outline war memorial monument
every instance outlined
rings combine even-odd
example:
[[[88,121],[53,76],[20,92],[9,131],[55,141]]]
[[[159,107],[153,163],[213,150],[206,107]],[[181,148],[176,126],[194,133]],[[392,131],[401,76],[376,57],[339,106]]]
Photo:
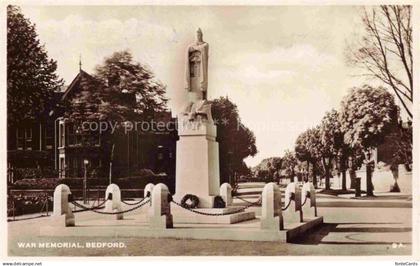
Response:
[[[216,140],[217,128],[212,118],[211,105],[207,98],[207,93],[209,88],[208,79],[209,44],[203,40],[203,32],[199,28],[196,33],[196,41],[187,47],[185,55],[185,87],[188,100],[183,111],[178,115],[178,136],[176,159],[176,190],[173,196],[165,184],[148,184],[144,190],[144,198],[133,206],[122,207],[121,193],[116,184],[110,184],[105,196],[105,210],[89,208],[72,200],[70,189],[65,185],[59,185],[54,192],[54,214],[49,224],[41,228],[41,235],[58,236],[112,236],[205,239],[263,241],[289,241],[304,234],[309,230],[323,223],[323,217],[317,215],[315,191],[311,183],[306,183],[302,188],[295,183],[290,183],[283,194],[276,183],[268,183],[263,187],[261,197],[250,204],[233,204],[232,187],[226,183],[220,186],[219,167],[219,148]],[[98,213],[98,220],[78,221],[76,216],[71,210],[70,204]],[[125,219],[126,215],[135,219]]]

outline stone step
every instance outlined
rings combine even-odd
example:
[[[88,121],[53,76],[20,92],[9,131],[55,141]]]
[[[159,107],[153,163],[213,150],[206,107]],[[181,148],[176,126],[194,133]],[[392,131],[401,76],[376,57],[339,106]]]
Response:
[[[196,208],[193,210],[197,211],[212,214],[224,214],[233,212],[237,211],[243,207],[237,206],[229,206],[225,208]]]
[[[174,224],[174,228],[166,230],[150,228],[147,221],[146,217],[141,217],[135,216],[135,219],[121,220],[117,221],[113,219],[102,219],[98,220],[90,219],[83,221],[78,221],[78,226],[74,227],[63,227],[47,222],[39,229],[39,236],[54,238],[61,237],[81,237],[86,236],[103,238],[113,236],[113,237],[136,238],[162,238],[185,239],[216,240],[255,241],[272,241],[276,246],[280,243],[291,242],[293,239],[307,236],[307,232],[319,226],[323,223],[323,218],[319,217],[308,220],[303,223],[295,223],[291,224],[285,223],[285,230],[262,230],[260,227],[260,219],[252,219],[243,223],[238,223],[233,225],[217,224],[199,224],[195,225],[191,224]]]
[[[236,194],[241,195],[257,194],[261,194],[263,189],[264,188],[241,188],[236,190]]]
[[[262,188],[264,187],[266,183],[262,182],[247,182],[245,183],[238,183],[238,188]]]
[[[193,209],[201,212],[209,214],[209,215],[198,214],[182,208],[173,204],[171,205],[173,218],[174,223],[193,224],[232,224],[254,219],[255,219],[255,212],[251,211],[243,211],[236,213],[230,214],[226,214],[228,213],[236,211],[242,208],[241,206],[233,206],[226,208],[222,208],[218,209],[214,208],[207,208]],[[220,215],[213,215],[218,214]]]
[[[247,195],[242,195],[244,196],[238,195],[234,195],[233,199],[234,198],[235,200],[235,196],[237,198],[236,196],[240,197],[246,200],[251,199],[251,200],[253,199],[257,199],[262,196],[260,195],[262,194],[251,194]]]
[[[240,197],[245,199],[250,198],[257,198],[261,196],[262,194],[262,192],[257,193],[253,192],[255,193],[249,192],[236,192],[233,194],[234,198],[235,196]],[[284,198],[285,192],[284,190],[280,190],[282,194],[282,198],[283,196]]]
[[[209,216],[196,214],[194,213],[179,215],[174,214],[173,219],[174,223],[195,224],[232,224],[250,220],[255,219],[255,212],[249,211],[246,211],[233,214],[218,216]]]

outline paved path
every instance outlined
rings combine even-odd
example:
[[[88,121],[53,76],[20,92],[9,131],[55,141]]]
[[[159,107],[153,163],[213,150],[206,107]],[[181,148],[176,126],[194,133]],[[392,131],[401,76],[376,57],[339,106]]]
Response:
[[[347,208],[319,208],[319,213],[324,216],[324,225],[314,232],[310,233],[304,239],[298,240],[293,243],[254,242],[242,241],[225,241],[161,239],[97,237],[38,237],[39,229],[49,218],[42,218],[8,223],[9,229],[9,256],[16,256],[20,255],[25,256],[120,256],[137,255],[135,256],[158,255],[258,255],[284,256],[290,255],[411,255],[411,208]],[[17,242],[33,243],[59,242],[80,243],[84,244],[95,242],[119,242],[121,247],[115,248],[19,248]],[[93,220],[98,218],[98,214],[86,213],[76,213],[77,219],[86,220]],[[106,219],[113,219],[113,217],[106,217]]]

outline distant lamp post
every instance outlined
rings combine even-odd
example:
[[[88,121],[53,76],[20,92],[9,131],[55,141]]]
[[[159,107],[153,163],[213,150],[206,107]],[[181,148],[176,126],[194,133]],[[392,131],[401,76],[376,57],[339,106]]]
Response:
[[[157,159],[156,170],[159,172],[166,172],[166,169],[164,169],[164,147],[162,145],[158,145],[157,148]]]
[[[89,163],[90,162],[86,159],[84,159],[84,171],[83,188],[83,198],[84,204],[87,204],[87,167]]]

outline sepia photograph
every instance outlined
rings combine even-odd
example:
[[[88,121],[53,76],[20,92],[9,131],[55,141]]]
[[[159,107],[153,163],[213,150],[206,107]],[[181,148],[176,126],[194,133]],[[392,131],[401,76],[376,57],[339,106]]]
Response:
[[[71,5],[59,0],[52,5],[21,2],[4,4],[6,41],[7,109],[3,114],[7,123],[7,145],[4,158],[7,180],[7,235],[3,236],[8,258],[25,257],[230,256],[347,256],[356,257],[383,256],[388,259],[419,254],[413,242],[413,227],[418,227],[413,209],[413,163],[413,127],[417,108],[413,109],[415,72],[414,67],[415,6],[410,4],[376,5],[270,5],[114,5]]]

